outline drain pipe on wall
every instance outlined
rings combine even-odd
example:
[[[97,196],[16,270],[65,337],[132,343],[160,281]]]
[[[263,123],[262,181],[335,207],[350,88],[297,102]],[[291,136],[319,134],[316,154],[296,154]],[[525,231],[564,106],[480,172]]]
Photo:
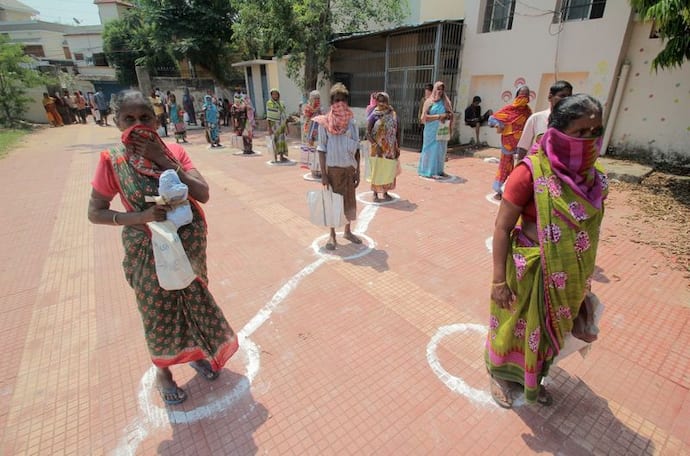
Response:
[[[604,156],[607,152],[608,148],[614,128],[626,84],[629,71],[631,66],[630,61],[626,59],[622,65],[617,79],[618,79],[614,96],[610,110],[607,117],[607,121],[600,154]]]

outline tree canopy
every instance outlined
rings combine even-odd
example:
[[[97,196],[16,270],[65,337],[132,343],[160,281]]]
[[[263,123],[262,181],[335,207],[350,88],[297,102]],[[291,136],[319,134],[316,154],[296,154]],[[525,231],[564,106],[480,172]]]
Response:
[[[652,68],[656,70],[676,67],[680,68],[685,61],[690,59],[690,2],[686,0],[630,0],[631,4],[644,20],[654,21],[655,27],[665,44],[664,48],[655,58],[652,62]]]
[[[237,13],[230,0],[138,0],[134,3],[142,12],[147,24],[150,24],[154,46],[169,46],[174,56],[178,58],[186,57],[191,63],[207,69],[220,83],[229,83],[234,75],[229,63],[234,51],[232,44],[233,31],[232,25]]]
[[[233,28],[235,41],[248,59],[274,54],[280,56],[289,55],[288,71],[292,79],[297,81],[306,90],[315,89],[319,74],[327,75],[327,64],[333,49],[330,41],[339,33],[367,32],[372,28],[372,24],[399,24],[407,11],[407,2],[398,0],[269,0],[259,3],[252,0],[232,0],[238,13]]]
[[[31,99],[25,95],[25,88],[47,83],[47,78],[31,68],[32,58],[24,54],[21,44],[11,43],[7,36],[0,34],[0,124],[8,126],[15,126],[25,111],[27,104]]]

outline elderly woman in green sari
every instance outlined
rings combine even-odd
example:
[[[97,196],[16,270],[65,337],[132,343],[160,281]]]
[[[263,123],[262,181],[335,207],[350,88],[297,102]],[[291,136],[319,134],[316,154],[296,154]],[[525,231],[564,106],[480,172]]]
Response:
[[[568,335],[590,342],[596,340],[596,330],[582,323],[592,319],[588,295],[592,281],[607,188],[607,178],[597,162],[603,132],[601,103],[588,95],[578,94],[560,101],[553,109],[548,129],[542,138],[539,153],[527,157],[514,169],[507,183],[495,224],[493,240],[493,282],[491,288],[490,321],[485,354],[486,365],[491,377],[491,394],[500,407],[511,408],[514,394],[519,388],[524,391],[526,401],[549,405],[553,399],[541,384],[555,358],[564,347],[564,341]]]
[[[275,88],[270,91],[271,98],[267,101],[266,108],[268,128],[268,133],[271,138],[273,149],[274,161],[279,162],[283,162],[287,161],[288,149],[286,138],[288,133],[288,116],[285,105],[280,99],[280,92]]]

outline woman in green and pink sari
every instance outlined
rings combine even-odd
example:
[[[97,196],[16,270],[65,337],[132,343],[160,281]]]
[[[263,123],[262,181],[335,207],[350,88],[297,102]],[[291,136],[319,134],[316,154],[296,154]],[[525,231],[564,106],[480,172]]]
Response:
[[[522,389],[528,403],[537,402],[548,406],[553,400],[541,384],[555,357],[562,350],[567,334],[591,343],[597,335],[580,322],[591,321],[591,310],[586,302],[592,279],[607,188],[606,176],[596,163],[603,133],[601,104],[586,94],[578,94],[560,101],[553,109],[548,131],[543,135],[539,152],[526,158],[510,174],[496,220],[493,241],[493,282],[491,288],[490,323],[485,355],[486,365],[491,377],[491,392],[494,399],[501,407],[511,408],[515,389]]]
[[[137,91],[125,91],[118,94],[114,104],[115,123],[123,132],[122,143],[102,153],[92,184],[93,189],[89,203],[89,220],[93,223],[122,227],[122,240],[124,248],[123,266],[126,280],[134,290],[150,355],[157,370],[157,382],[163,401],[169,405],[178,404],[186,400],[186,394],[174,381],[169,366],[186,362],[207,380],[217,379],[220,370],[238,348],[238,339],[208,289],[206,254],[207,225],[201,205],[209,200],[209,187],[180,144],[165,144],[156,133],[158,122],[150,100]],[[179,290],[165,290],[159,284],[148,222],[165,221],[169,206],[148,202],[147,197],[158,195],[159,178],[164,170],[175,170],[181,182],[187,185],[193,221],[178,228],[178,234],[196,277],[186,288]],[[125,212],[112,211],[109,204],[117,194],[126,208]]]

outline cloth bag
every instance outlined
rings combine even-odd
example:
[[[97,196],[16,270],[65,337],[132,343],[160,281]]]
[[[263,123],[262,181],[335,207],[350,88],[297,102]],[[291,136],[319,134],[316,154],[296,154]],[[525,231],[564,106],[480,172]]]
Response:
[[[449,141],[450,139],[450,125],[445,122],[440,122],[440,124],[437,130],[436,139],[438,141]]]
[[[399,166],[398,160],[381,157],[370,157],[371,165],[371,174],[368,180],[371,184],[378,185],[383,185],[392,183],[398,174]]]
[[[312,223],[319,226],[334,227],[344,226],[347,222],[344,212],[344,203],[343,196],[325,188],[321,190],[311,191],[307,192],[307,201],[310,211],[310,219]]]
[[[159,284],[164,290],[178,290],[183,289],[190,285],[196,277],[177,232],[177,228],[173,222],[167,220],[162,222],[148,222],[147,225],[151,232],[152,237],[151,239],[154,256],[156,272]]]

